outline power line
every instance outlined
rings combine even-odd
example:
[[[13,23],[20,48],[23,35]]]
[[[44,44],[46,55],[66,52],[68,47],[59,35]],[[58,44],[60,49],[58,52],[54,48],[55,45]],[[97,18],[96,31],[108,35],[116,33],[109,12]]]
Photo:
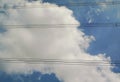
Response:
[[[27,25],[1,25],[1,27],[11,28],[9,29],[14,28],[22,28],[26,27],[31,28],[65,28],[65,26],[69,26],[70,27],[75,26],[79,26],[79,24],[29,24]],[[120,23],[81,23],[80,27],[120,27]]]
[[[4,27],[7,29],[12,29],[21,28],[25,28],[29,29],[30,28],[34,28],[47,29],[58,28],[62,29],[63,28],[69,28],[77,26],[79,26],[79,24],[29,24],[27,25],[1,25],[1,28]],[[70,27],[65,27],[65,26],[69,26]]]
[[[46,59],[32,58],[0,58],[0,61],[6,63],[21,63],[36,64],[57,64],[72,65],[85,65],[90,66],[88,65],[93,66],[100,65],[105,66],[109,66],[111,64],[112,65],[116,64],[120,64],[120,61],[116,61],[115,63],[110,63],[106,61],[108,60],[77,60],[79,59],[75,60],[71,60],[59,59]]]
[[[107,1],[105,2],[86,2],[78,3],[80,2],[76,3],[70,3],[70,5],[75,6],[92,6],[105,5],[119,5],[120,3],[120,1]]]
[[[7,60],[40,60],[44,61],[42,60],[46,61],[50,60],[51,61],[65,61],[63,60],[70,61],[77,61],[75,60],[80,61],[107,61],[105,60],[89,60],[77,59],[47,59],[35,58],[0,58],[0,60],[4,60],[2,59]],[[117,61],[118,61],[118,60],[117,59]]]
[[[120,1],[108,1],[104,2],[80,2],[74,3],[76,2],[62,3],[57,3],[57,5],[68,6],[93,6],[106,5],[120,5]],[[24,4],[20,6],[6,5],[8,6],[0,6],[0,8],[12,8],[16,9],[29,8],[43,8],[50,7],[54,7],[56,6],[46,5],[36,5],[32,6]]]
[[[80,24],[32,24],[22,25],[18,25],[10,24],[12,25],[8,24],[10,25],[0,25],[3,26],[16,27],[16,26],[20,27],[27,26],[36,26],[34,27],[43,26],[76,26],[77,25],[78,26]]]
[[[120,25],[120,23],[85,23],[87,24],[83,23],[82,26],[87,27],[119,27]]]

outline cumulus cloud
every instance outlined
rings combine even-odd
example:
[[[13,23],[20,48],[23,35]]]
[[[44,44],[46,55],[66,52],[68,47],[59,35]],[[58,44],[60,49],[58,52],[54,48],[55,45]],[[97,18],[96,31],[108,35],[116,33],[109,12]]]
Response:
[[[6,29],[6,31],[2,33],[0,33],[0,58],[29,58],[50,59],[55,59],[72,60],[77,61],[78,59],[81,60],[89,60],[93,61],[98,60],[105,60],[101,62],[103,63],[107,63],[108,66],[102,66],[101,63],[97,63],[97,64],[93,66],[89,65],[75,65],[53,64],[28,64],[23,62],[21,63],[6,63],[2,61],[0,61],[0,69],[8,73],[32,73],[32,71],[39,71],[43,73],[55,73],[58,78],[62,81],[67,82],[74,82],[72,81],[79,82],[110,82],[119,82],[120,78],[119,74],[114,73],[110,70],[111,68],[110,59],[106,58],[104,54],[98,54],[97,56],[93,56],[86,52],[86,50],[89,46],[91,41],[94,40],[94,36],[87,36],[77,27],[81,24],[74,18],[72,11],[63,6],[60,7],[54,4],[46,3],[41,3],[37,1],[33,2],[30,2],[22,0],[22,2],[19,0],[12,0],[12,6],[19,6],[19,4],[23,2],[28,5],[26,5],[26,8],[15,9],[14,7],[8,8],[3,8],[4,13],[0,13],[1,17],[0,22],[2,28]],[[9,0],[4,0],[2,3],[3,6],[9,4]],[[36,5],[39,7],[35,8],[27,8],[27,7],[34,6]],[[49,5],[49,8],[44,7]],[[76,24],[74,25],[68,25],[70,24]],[[13,26],[8,26],[10,25],[15,25]],[[23,25],[21,26],[16,26],[18,25]],[[34,26],[34,25],[38,25],[39,26]],[[45,24],[43,25],[40,24]]]

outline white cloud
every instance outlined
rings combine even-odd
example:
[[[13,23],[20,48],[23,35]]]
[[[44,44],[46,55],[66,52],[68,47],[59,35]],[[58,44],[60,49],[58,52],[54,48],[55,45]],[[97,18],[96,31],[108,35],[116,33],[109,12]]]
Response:
[[[8,73],[33,73],[31,72],[35,70],[44,73],[55,73],[60,80],[66,82],[74,82],[72,81],[79,82],[119,82],[120,78],[119,74],[113,73],[110,69],[111,64],[110,66],[109,58],[104,57],[104,54],[100,54],[96,56],[93,56],[86,52],[86,50],[89,46],[90,42],[95,38],[92,36],[87,36],[80,30],[78,30],[79,22],[74,18],[73,13],[73,12],[65,7],[59,7],[56,5],[51,4],[47,3],[42,4],[44,3],[32,2],[34,3],[26,3],[32,6],[36,5],[41,6],[49,6],[49,8],[40,8],[12,9],[8,9],[4,11],[8,13],[9,14],[3,16],[1,21],[0,24],[6,25],[4,24],[12,25],[10,24],[21,25],[25,25],[24,28],[15,27],[3,26],[7,31],[3,33],[0,34],[0,58],[34,58],[49,59],[47,58],[54,59],[63,59],[72,60],[70,59],[77,61],[77,59],[86,60],[105,60],[108,66],[101,66],[101,63],[96,63],[98,64],[94,66],[74,65],[65,65],[61,64],[57,65],[47,64],[38,64],[34,65],[34,64],[19,63],[7,63],[7,64],[1,61],[0,65],[1,67],[0,68]],[[76,25],[71,25],[73,26],[67,25],[59,26],[52,26],[48,25],[44,26],[39,26],[37,29],[34,25],[33,28],[30,28],[29,24],[78,24]],[[11,29],[6,29],[9,28]]]

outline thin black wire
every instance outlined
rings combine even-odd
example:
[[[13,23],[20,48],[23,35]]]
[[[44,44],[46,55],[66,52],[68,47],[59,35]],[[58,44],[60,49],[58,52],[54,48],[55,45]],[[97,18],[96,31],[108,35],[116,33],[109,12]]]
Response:
[[[77,24],[35,24],[21,25],[1,25],[1,27],[11,28],[9,29],[14,28],[22,28],[26,27],[31,28],[67,28],[63,26],[70,26],[70,27],[74,26],[87,27],[120,27],[120,23],[82,23],[81,25]]]
[[[21,27],[28,26],[26,27],[36,26],[34,27],[42,26],[76,26],[77,25],[78,26],[80,24],[29,24],[25,25],[2,25],[0,26],[4,26],[8,27],[6,26],[13,27],[17,27],[15,26],[19,27]],[[47,27],[47,28],[48,28],[49,27]]]
[[[35,58],[0,58],[0,60],[27,60],[40,61],[38,60],[45,61],[59,61],[57,62],[62,61],[72,61],[76,62],[76,59],[70,59],[72,60],[66,59],[47,59]],[[97,62],[100,61],[98,62],[103,61],[107,61],[105,60],[89,60],[77,59],[77,63],[79,61],[84,61],[88,62],[93,61]]]
[[[57,64],[72,65],[86,65],[95,66],[93,65],[97,66],[95,65],[109,66],[111,63],[111,65],[118,64],[116,65],[120,64],[120,59],[119,61],[117,60],[116,62],[112,63],[106,62],[106,60],[77,60],[79,59],[75,60],[71,60],[59,59],[47,59],[33,58],[0,58],[1,63],[2,62],[13,63],[21,63],[36,64]]]
[[[119,5],[120,3],[120,1],[107,1],[105,2],[86,2],[78,3],[80,2],[76,3],[70,3],[70,5],[75,6],[92,6],[105,5]]]
[[[56,28],[60,28],[60,29],[64,28],[62,29],[66,28],[70,28],[77,26],[79,26],[79,24],[30,24],[28,25],[1,25],[0,27],[3,28],[5,27],[5,29],[14,29],[23,28],[27,28],[28,29],[33,28],[46,29],[51,29],[54,28],[52,29]],[[65,26],[69,26],[70,27],[65,27]],[[73,29],[74,29],[75,28],[73,28]]]
[[[90,6],[105,5],[116,5],[120,4],[120,1],[113,1],[115,2],[111,1],[113,2],[94,2],[80,3],[75,3],[63,4],[59,4],[57,5],[62,5],[77,6]],[[19,27],[30,26],[30,28],[34,28],[39,26],[66,26],[64,25],[70,26],[79,25],[77,24],[35,24],[33,25],[3,25],[1,26],[5,26],[9,27],[7,26],[12,27]],[[94,23],[92,24],[83,24],[82,28],[83,27],[119,27],[120,25],[120,23]],[[64,63],[71,63],[69,64],[73,63],[77,63],[75,64],[79,63],[77,64],[84,63],[100,63],[98,62],[74,62],[62,61],[58,60],[60,61],[56,60],[58,61],[55,60],[53,61],[54,60],[50,61],[52,60],[47,61],[49,60],[45,61],[47,60],[43,61],[44,60],[40,61],[42,60],[37,61],[33,60],[35,61],[31,60],[25,60],[21,59],[23,60],[19,59],[19,61],[31,62],[31,63],[35,62],[33,63],[38,62],[45,62],[50,63],[48,62],[53,62],[58,63],[56,62],[61,63],[59,62]],[[18,60],[4,59],[0,59],[1,62],[1,60],[4,61],[18,61]],[[16,6],[18,7],[14,7],[17,8],[23,8],[27,6]],[[32,8],[35,7],[35,8],[38,6],[31,6],[28,8]],[[117,64],[120,64],[120,62],[117,62]],[[57,27],[52,27],[55,28],[59,28]],[[2,8],[1,5],[0,8]],[[50,27],[45,27],[48,28]],[[42,27],[38,27],[40,28]],[[36,27],[33,27],[34,26]]]
[[[74,6],[93,6],[106,5],[120,5],[120,1],[107,1],[105,2],[80,2],[74,3],[76,2],[63,3],[57,3],[57,5],[61,5]],[[6,8],[11,8],[9,7],[16,9],[29,8],[43,8],[50,7],[55,7],[53,6],[46,5],[46,6],[37,5],[31,6],[24,4],[20,6],[9,6],[5,7]],[[0,8],[4,8],[4,7],[4,6],[0,6]]]
[[[83,23],[82,26],[85,27],[120,27],[120,23],[85,23],[87,24]]]

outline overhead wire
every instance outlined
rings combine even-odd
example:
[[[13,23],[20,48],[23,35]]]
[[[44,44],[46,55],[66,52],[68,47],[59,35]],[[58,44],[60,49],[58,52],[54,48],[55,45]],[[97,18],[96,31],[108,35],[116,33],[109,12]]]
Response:
[[[113,63],[111,61],[111,63],[107,61],[109,60],[84,60],[78,59],[74,60],[76,59],[71,60],[65,59],[47,59],[33,58],[0,58],[0,61],[6,63],[21,63],[36,64],[56,64],[71,65],[86,65],[90,66],[88,65],[93,66],[99,65],[104,66],[109,66],[111,64],[112,65],[116,64],[120,64],[120,61],[117,60],[117,61]]]
[[[25,28],[23,27],[32,28],[67,28],[64,26],[69,26],[70,27],[74,26],[85,27],[120,27],[120,23],[83,23],[79,24],[34,24],[20,25],[15,25],[13,24],[9,25],[11,24],[7,25],[1,25],[1,27],[5,27],[9,29],[16,28]]]
[[[66,6],[64,5],[69,6],[93,6],[106,5],[120,5],[120,1],[105,1],[103,2],[77,2],[76,4],[76,2],[62,3],[57,3],[57,5],[61,5],[64,6],[62,5]],[[17,6],[8,5],[4,7],[5,6],[0,6],[0,8],[12,8],[17,9],[30,8],[43,8],[50,7],[54,7],[56,6],[46,5],[48,4],[44,5],[35,5],[31,6],[31,5],[24,4],[22,5],[18,5],[20,6],[15,5]]]
[[[11,28],[18,28],[19,26],[19,28],[27,26],[27,27],[32,28],[62,28],[62,26],[79,26],[79,24],[35,24],[21,25],[15,25],[11,24],[13,25],[0,25],[1,27],[4,26],[7,28],[11,27],[9,28],[13,27]],[[116,5],[120,4],[120,1],[107,1],[105,2],[80,2],[76,3],[72,2],[63,4],[61,3],[56,4],[59,5],[64,5],[79,6],[89,6],[90,4],[90,6],[105,5]],[[79,27],[120,27],[120,23],[119,22],[117,23],[81,23],[81,26]],[[42,7],[40,5],[36,6],[35,5],[33,6],[24,5],[22,6],[14,6],[12,7],[16,9],[19,8],[26,8],[29,7],[27,8],[31,7],[29,8],[35,7],[39,7],[37,8]],[[9,8],[9,6],[8,6],[4,8]],[[3,8],[1,5],[0,8]],[[47,6],[42,6],[45,7]],[[48,26],[50,27],[45,27]],[[52,27],[55,26],[57,27]]]
[[[50,59],[33,59],[35,58],[28,59],[22,58],[18,59],[20,58],[16,59],[18,58],[13,59],[11,58],[12,59],[8,58],[0,58],[0,61],[4,62],[15,63],[20,63],[22,62],[34,64],[37,63],[44,63],[55,64],[59,64],[74,65],[95,65],[99,63],[102,63],[100,64],[106,66],[110,64],[108,62],[104,62],[102,59],[101,61],[95,60],[83,60],[79,61],[81,60],[77,61],[66,60]],[[21,27],[19,28],[23,27],[27,27],[26,26],[30,28],[35,28],[35,27],[39,28],[43,28],[43,27],[48,26],[45,28],[50,28],[52,26],[56,26],[51,28],[56,28],[60,27],[61,29],[61,26],[77,26],[80,24],[30,24],[28,25],[2,25],[0,26],[4,26],[8,28],[8,27],[12,27],[14,28]],[[75,3],[63,4],[59,4],[57,5],[61,5],[76,6],[91,6],[106,5],[119,5],[120,3],[120,1],[114,1],[110,2],[93,2],[79,3]],[[80,27],[120,27],[120,23],[85,23]],[[36,6],[38,5],[34,6],[29,6],[26,5],[22,6],[18,6],[14,7],[15,9],[30,8],[39,8],[43,6]],[[118,61],[114,63],[110,63],[113,64],[120,64],[120,60],[118,63]],[[1,5],[0,8],[3,8]],[[45,7],[44,5],[43,7]],[[42,27],[40,27],[41,25]]]

